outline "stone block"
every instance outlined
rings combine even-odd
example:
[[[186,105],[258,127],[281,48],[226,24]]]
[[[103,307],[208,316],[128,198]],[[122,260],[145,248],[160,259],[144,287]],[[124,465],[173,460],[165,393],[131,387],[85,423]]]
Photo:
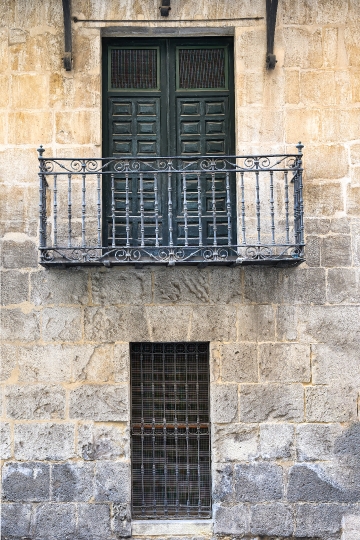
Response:
[[[306,230],[307,235],[316,235],[314,236],[324,235],[329,233],[331,228],[331,221],[329,218],[321,217],[322,218],[314,217],[310,217],[305,216],[304,219]],[[328,184],[331,185],[333,184]]]
[[[331,180],[345,177],[348,173],[348,161],[346,149],[343,145],[337,145],[333,145],[309,146],[306,158],[307,178],[312,180],[317,179],[324,179]]]
[[[3,309],[1,315],[1,322],[2,340],[7,341],[14,341],[29,342],[37,340],[40,336],[39,313],[33,311],[28,313],[24,313],[18,309]]]
[[[321,262],[321,239],[316,236],[306,236],[306,262],[309,267],[316,267],[320,266]]]
[[[228,507],[215,504],[213,509],[214,513],[214,533],[221,535],[245,535],[249,530],[249,510],[245,504],[238,504]]]
[[[350,383],[349,385],[327,386],[310,386],[305,389],[306,411],[306,420],[309,422],[343,422],[355,420],[357,416],[357,391]]]
[[[147,268],[139,270],[130,268],[115,267],[109,270],[105,269],[92,274],[92,300],[94,305],[103,305],[107,306],[111,305],[136,304],[140,304],[151,303],[152,299],[151,271]]]
[[[284,65],[287,69],[291,67],[298,68],[321,68],[323,61],[322,38],[322,33],[321,29],[315,27],[301,28],[294,26],[284,27],[284,46],[285,52]],[[296,21],[296,25],[298,25],[299,21]]]
[[[131,489],[130,480],[131,472],[129,463],[115,462],[98,462],[96,465],[95,488],[95,502],[109,501],[117,503],[128,503],[131,496]]]
[[[91,463],[75,462],[73,463],[53,464],[51,472],[51,500],[58,502],[87,502],[94,496],[94,465]]]
[[[221,353],[221,379],[225,382],[258,382],[257,344],[250,343],[233,343],[221,345],[220,349]]]
[[[111,536],[111,531],[110,508],[109,504],[86,504],[82,503],[78,505],[78,538],[82,540],[87,540],[91,538],[93,540],[108,540]]]
[[[298,68],[293,70],[285,70],[285,102],[288,104],[298,104],[300,100],[300,78]]]
[[[349,468],[352,482],[359,476],[360,456],[360,422],[354,422],[344,429],[342,433],[334,440],[334,454],[339,463]],[[356,487],[359,490],[359,483]]]
[[[0,78],[0,107],[3,108],[7,108],[8,104],[10,100],[10,76],[6,75],[2,75]]]
[[[237,327],[237,321],[236,306],[227,306],[215,305],[203,307],[201,306],[194,307],[193,312],[193,316],[191,322],[191,327],[188,339],[199,341],[236,341]]]
[[[41,423],[39,424],[15,424],[14,431],[15,459],[20,460],[32,459],[37,460],[54,460],[59,461],[69,459],[75,457],[74,448],[74,440],[75,434],[74,425],[70,424]]]
[[[238,307],[238,313],[239,341],[272,341],[275,337],[275,316],[273,307],[270,305],[244,305]]]
[[[7,386],[5,391],[6,401],[6,413],[9,418],[22,419],[53,419],[57,418],[62,419],[65,415],[65,391],[62,387],[54,385],[41,385],[37,384],[26,386]]]
[[[340,182],[331,183],[319,181],[315,182],[308,181],[304,185],[304,201],[306,201],[306,213],[309,218],[312,217],[333,216],[337,212],[342,212],[344,209],[344,200],[342,186]],[[307,230],[308,235],[312,229]]]
[[[360,186],[354,186],[348,185],[347,187],[346,200],[347,214],[352,217],[358,217],[360,214]]]
[[[208,271],[209,273],[210,295],[210,302],[216,304],[237,304],[242,303],[243,296],[242,277],[242,272],[241,268],[219,267],[209,267]]]
[[[157,268],[154,274],[154,301],[158,304],[196,304],[209,303],[210,295],[209,276],[208,272],[197,268],[178,268]]]
[[[22,273],[18,271],[8,271],[4,272],[1,272],[0,278],[1,296],[1,305],[18,304],[28,301],[29,291],[29,281],[27,273]]]
[[[9,135],[8,139],[10,144],[15,145],[21,145],[25,144],[38,145],[40,140],[44,144],[51,144],[53,126],[52,117],[52,112],[40,112],[17,111],[19,112],[9,112]]]
[[[130,447],[129,434],[126,423],[122,424],[118,423],[115,425],[92,423],[85,423],[78,426],[77,449],[77,456],[85,460],[115,460],[119,458],[130,458]]]
[[[302,305],[298,308],[299,332],[301,342],[321,342],[329,344],[345,344],[351,342],[359,342],[360,338],[360,310],[358,306],[312,306],[311,309]]]
[[[282,499],[283,493],[283,473],[282,468],[274,464],[260,463],[243,465],[238,464],[234,466],[234,474],[235,496],[237,501],[254,503],[261,502],[269,502],[273,500],[277,500]]]
[[[61,540],[73,538],[76,532],[76,504],[62,503],[58,504],[54,503],[46,503],[39,505],[36,509],[34,531],[34,537],[38,540]]]
[[[238,418],[238,388],[236,384],[213,384],[211,387],[211,414],[212,422],[219,423],[227,423],[236,421]]]
[[[360,274],[359,269],[341,268],[335,268],[328,271],[327,290],[327,295],[329,303],[360,303]]]
[[[213,471],[213,495],[212,493],[213,503],[232,502],[234,497],[234,485],[233,487],[234,476],[233,465],[226,463],[228,464],[215,463]]]
[[[305,424],[297,426],[296,437],[297,461],[309,461],[332,460],[334,457],[334,446],[335,442],[341,434],[342,429],[340,424]]]
[[[174,306],[147,306],[145,310],[149,332],[152,341],[184,341],[188,340],[189,330],[191,322],[192,308],[187,306],[176,307]],[[199,337],[200,341],[203,338]]]
[[[82,305],[88,303],[88,273],[83,270],[73,269],[67,269],[65,273],[63,270],[51,269],[51,272],[42,270],[31,274],[31,302],[35,305],[46,305],[69,304]]]
[[[343,516],[342,523],[342,530],[343,534],[342,536],[342,540],[359,540],[360,522],[360,515],[355,515],[350,513]]]
[[[11,449],[11,425],[8,423],[1,422],[0,427],[0,459],[8,459],[12,456]]]
[[[358,267],[359,265],[360,267],[360,222],[358,221],[352,221],[351,225],[352,245],[354,266]]]
[[[360,38],[359,31],[356,24],[353,24],[356,19],[349,18],[348,23],[344,29],[344,39],[347,56],[348,62],[351,67],[360,68],[359,53],[359,46]],[[355,3],[353,8],[357,13],[357,7]]]
[[[285,385],[285,384],[245,384],[241,386],[240,395],[240,420],[243,422],[287,421],[294,422],[299,422],[303,420],[304,412],[304,395],[302,385],[298,384]]]
[[[335,75],[334,71],[326,70],[319,70],[315,71],[302,71],[300,75],[301,101],[306,107],[313,106],[330,106],[336,104],[336,92]]]
[[[354,143],[350,145],[350,152],[351,164],[354,165],[360,165],[360,144],[358,143]]]
[[[150,337],[145,313],[147,308],[139,306],[121,307],[112,306],[107,308],[101,308],[97,307],[85,308],[85,339],[92,341],[102,342],[121,341],[125,342],[138,341],[148,341]],[[156,327],[161,325],[161,321],[153,325]],[[179,311],[176,310],[177,315],[180,316]],[[175,313],[171,322],[174,322]],[[171,340],[168,336],[167,340]]]
[[[260,424],[260,451],[262,459],[268,459],[272,460],[277,459],[289,460],[294,458],[294,441],[295,429],[293,425],[289,424]]]
[[[113,503],[112,508],[113,512],[112,525],[113,531],[123,538],[127,538],[131,537],[131,513],[129,504],[123,503]]]
[[[73,377],[75,381],[97,382],[113,382],[121,377],[123,372],[121,364],[121,358],[118,358],[120,362],[116,362],[114,355],[114,348],[113,344],[104,344],[102,345],[81,347],[83,354],[76,357],[73,363]]]
[[[298,339],[297,330],[297,312],[295,306],[278,306],[276,313],[276,341],[294,341]]]
[[[294,512],[291,506],[280,503],[271,503],[266,505],[261,504],[252,506],[251,511],[251,516],[250,529],[252,534],[264,536],[276,535],[277,536],[291,536],[294,530]]]
[[[5,501],[22,502],[39,502],[49,500],[50,494],[50,466],[45,464],[28,462],[26,463],[18,463],[6,462],[3,467],[3,476],[2,480],[3,490],[3,497]]]
[[[20,185],[3,183],[1,188],[2,192],[2,196],[0,200],[0,232],[2,237],[8,233],[19,233],[20,230],[25,236],[21,238],[17,237],[22,240],[28,237],[34,237],[37,233],[38,224],[37,219],[38,191],[37,186],[21,183]],[[12,253],[8,251],[6,255],[8,264],[14,264],[20,266],[27,262],[12,257]],[[0,179],[6,183],[6,164],[1,163],[2,170],[0,174]],[[29,178],[20,178],[20,174],[16,177],[18,182],[25,181],[29,182]],[[0,152],[0,162],[3,162],[3,154],[8,155],[8,151]],[[15,176],[15,172],[11,170],[11,176]],[[18,164],[10,164],[15,168]],[[15,246],[18,242],[12,241]],[[38,254],[34,252],[34,258]]]
[[[16,379],[17,371],[17,367],[19,350],[16,346],[1,344],[0,342],[0,360],[1,358],[0,367],[0,381],[3,382],[7,381],[10,377],[13,378],[13,375]]]
[[[28,504],[8,503],[3,503],[1,508],[2,512],[1,519],[1,533],[5,539],[9,538],[17,538],[30,537],[31,531],[32,505]]]
[[[286,142],[289,144],[297,144],[300,139],[305,145],[318,142],[321,132],[321,118],[320,111],[316,109],[306,108],[298,108],[290,109],[286,109],[285,120],[285,132]]]
[[[86,419],[96,421],[121,421],[127,421],[129,417],[129,404],[128,387],[125,385],[118,386],[108,385],[83,385],[78,388],[70,392],[70,399],[69,412],[70,418]]]
[[[258,427],[254,425],[240,424],[234,424],[223,426],[214,426],[213,442],[213,458],[215,462],[248,461],[253,459],[258,455],[259,436]]]
[[[310,381],[310,346],[296,343],[264,343],[259,345],[259,370],[261,382],[303,382],[305,383]]]
[[[12,108],[19,109],[43,109],[47,107],[49,102],[49,84],[48,75],[39,73],[35,74],[12,74]]]
[[[330,534],[335,534],[341,532],[341,523],[343,514],[346,512],[346,506],[335,504],[302,504],[297,506],[296,513],[296,524],[295,535],[301,537],[313,537],[328,538]]]
[[[71,382],[72,378],[72,365],[82,353],[82,348],[74,346],[52,345],[42,346],[25,347],[21,347],[19,351],[18,370],[18,383],[44,382],[51,383]]]
[[[80,341],[82,338],[82,311],[80,308],[70,307],[58,307],[54,308],[45,308],[42,312],[42,337],[44,341],[61,341],[65,342]]]
[[[330,384],[343,383],[347,382],[360,386],[360,367],[358,362],[359,348],[358,341],[350,341],[341,343],[315,344],[312,345],[312,362],[313,384]]]
[[[128,382],[130,379],[130,356],[129,343],[123,344],[116,344],[114,348],[114,361],[116,368],[115,372],[114,377],[115,382]]]
[[[322,239],[321,250],[321,262],[322,266],[328,267],[351,266],[351,237],[342,235],[343,236],[330,236]]]
[[[62,144],[76,144],[80,145],[87,144],[101,144],[100,133],[100,116],[97,110],[85,110],[81,111],[55,112],[55,130],[56,142]],[[85,125],[87,129],[83,129]]]

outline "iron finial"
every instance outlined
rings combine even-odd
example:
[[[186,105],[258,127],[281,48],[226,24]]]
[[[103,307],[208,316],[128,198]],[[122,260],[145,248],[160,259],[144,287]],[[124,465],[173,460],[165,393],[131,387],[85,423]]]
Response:
[[[43,152],[44,154],[45,150],[41,144],[38,149],[37,147],[38,157],[41,158],[43,157]]]

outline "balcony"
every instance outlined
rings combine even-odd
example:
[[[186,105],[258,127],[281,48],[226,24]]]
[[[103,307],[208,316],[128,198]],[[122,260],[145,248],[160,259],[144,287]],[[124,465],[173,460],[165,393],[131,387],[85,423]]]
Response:
[[[247,156],[134,157],[94,158],[45,158],[43,147],[39,148],[39,171],[40,193],[39,215],[40,223],[40,264],[47,267],[94,266],[161,264],[171,265],[296,265],[304,260],[303,198],[302,191],[302,146],[300,142],[294,154],[253,155]]]

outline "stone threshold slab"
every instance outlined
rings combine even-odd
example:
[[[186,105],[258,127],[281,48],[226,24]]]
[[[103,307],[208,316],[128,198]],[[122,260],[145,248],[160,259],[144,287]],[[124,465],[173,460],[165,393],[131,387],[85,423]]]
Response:
[[[170,535],[174,536],[193,535],[211,535],[213,528],[213,522],[210,518],[209,520],[132,520],[132,536],[149,536]]]

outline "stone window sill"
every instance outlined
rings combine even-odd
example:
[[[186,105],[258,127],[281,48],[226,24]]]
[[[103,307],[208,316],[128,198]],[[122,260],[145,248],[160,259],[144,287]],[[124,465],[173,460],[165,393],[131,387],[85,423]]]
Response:
[[[204,520],[156,520],[148,519],[150,520],[132,520],[132,536],[158,536],[162,535],[181,536],[188,535],[195,536],[199,535],[201,536],[205,535],[207,536],[212,534],[213,523],[212,519]]]

